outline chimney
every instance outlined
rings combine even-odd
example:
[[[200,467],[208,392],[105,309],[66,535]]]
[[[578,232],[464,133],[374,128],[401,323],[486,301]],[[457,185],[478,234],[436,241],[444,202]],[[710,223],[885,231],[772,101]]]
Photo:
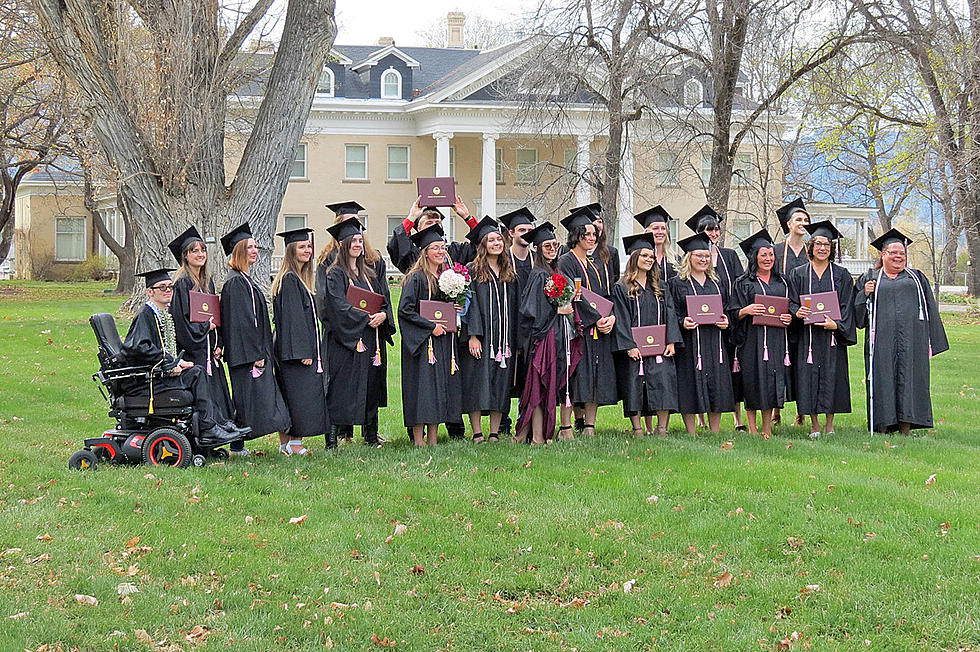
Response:
[[[449,12],[447,15],[447,36],[446,47],[451,48],[464,48],[463,32],[463,28],[465,20],[465,14],[461,12]]]
[[[389,37],[380,37],[378,41],[378,45],[385,47],[390,46],[394,46],[395,44],[393,37]]]

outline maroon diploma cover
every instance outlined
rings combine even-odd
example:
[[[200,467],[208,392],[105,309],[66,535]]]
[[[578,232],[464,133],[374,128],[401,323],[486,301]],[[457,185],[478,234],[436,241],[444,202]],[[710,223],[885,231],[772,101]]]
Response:
[[[699,325],[716,324],[721,321],[724,313],[722,302],[722,298],[720,294],[704,294],[702,295],[689,295],[686,297],[688,316]]]
[[[753,315],[753,325],[761,325],[770,327],[787,328],[780,319],[780,314],[789,314],[789,299],[784,297],[756,294],[753,301],[763,305],[765,309],[765,315]]]
[[[810,325],[811,324],[823,323],[825,317],[830,317],[831,320],[838,321],[841,319],[841,314],[837,292],[824,292],[805,295],[801,295],[801,303],[805,304],[808,297],[810,300],[810,305],[811,315],[804,320],[804,324]]]
[[[190,315],[190,321],[194,323],[204,323],[212,320],[216,326],[221,326],[220,317],[219,297],[213,294],[203,293],[195,291],[189,291]]]
[[[431,206],[438,207],[446,207],[453,206],[456,201],[455,180],[451,177],[437,177],[433,178],[417,178],[418,193],[421,197],[420,206],[425,207]]]
[[[664,354],[666,346],[666,325],[655,325],[651,326],[632,327],[632,337],[638,348],[642,357],[650,357]]]
[[[351,285],[348,289],[346,295],[347,300],[353,307],[361,310],[371,315],[382,311],[384,303],[384,297],[380,294]]]
[[[586,288],[581,288],[582,299],[588,303],[591,307],[599,313],[600,317],[605,318],[612,314],[613,308],[613,302]]]
[[[420,316],[436,324],[440,324],[449,332],[456,332],[457,328],[457,324],[455,307],[453,303],[428,300],[421,300],[419,310]]]

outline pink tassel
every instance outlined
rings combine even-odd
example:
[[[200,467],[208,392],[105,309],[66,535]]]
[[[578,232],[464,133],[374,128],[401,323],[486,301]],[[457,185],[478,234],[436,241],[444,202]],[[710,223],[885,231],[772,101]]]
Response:
[[[732,368],[732,372],[735,373],[739,373],[740,371],[740,365],[738,357],[736,356],[733,363]]]
[[[702,358],[700,353],[699,352],[697,359],[697,363],[696,367],[698,370],[702,370]]]
[[[317,367],[316,372],[319,373],[323,373],[322,364],[321,365],[321,360],[318,356],[317,363]]]
[[[788,350],[787,350],[784,356],[784,366],[791,366],[791,362]]]
[[[366,348],[362,340],[362,339],[359,338],[355,349],[358,353],[367,351],[366,350]]]
[[[508,344],[505,349],[504,357],[507,358],[511,358],[512,356],[510,348]]]
[[[572,407],[572,403],[570,399],[570,395],[567,389],[566,392],[566,396],[565,407]]]
[[[432,343],[430,338],[428,342],[428,349],[427,360],[430,365],[436,364],[436,359],[433,348]]]
[[[503,355],[502,351],[498,349],[496,355],[491,354],[494,360],[499,363],[503,360]]]
[[[930,340],[928,347],[929,357],[931,358],[933,357],[933,353],[931,343],[931,341]]]
[[[764,345],[764,353],[763,360],[768,362],[769,358],[768,347]]]
[[[663,362],[663,357],[659,355],[657,355],[655,359],[657,364],[662,364]]]
[[[812,351],[812,347],[808,347],[807,361],[807,364],[813,364]]]
[[[644,364],[642,356],[639,362],[639,367],[638,376],[643,376],[645,372],[644,371]]]
[[[380,349],[378,349],[375,354],[372,360],[372,366],[376,367],[380,367],[382,363],[381,360]]]
[[[212,376],[212,370],[211,355],[208,355],[206,361],[206,373],[208,376]]]

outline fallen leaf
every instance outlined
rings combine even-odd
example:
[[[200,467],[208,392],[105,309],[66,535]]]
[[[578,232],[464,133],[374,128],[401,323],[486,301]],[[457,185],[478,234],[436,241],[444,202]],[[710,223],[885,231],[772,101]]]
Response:
[[[629,594],[632,590],[636,582],[634,578],[623,583],[623,590],[625,594]]]
[[[53,538],[50,534],[46,533],[44,534],[36,536],[36,540],[41,541],[45,541],[45,542],[54,540],[53,539]]]
[[[390,640],[387,636],[383,638],[379,638],[377,634],[372,634],[371,641],[375,646],[380,647],[396,647],[397,643],[396,641]]]
[[[418,564],[414,564],[412,568],[409,569],[409,573],[419,575],[423,575],[425,572],[424,567]]]
[[[81,605],[90,606],[97,606],[99,603],[98,599],[94,596],[82,594],[75,594],[74,597],[77,603]]]
[[[135,638],[139,641],[146,644],[153,644],[153,640],[152,638],[145,629],[139,629],[134,632]]]
[[[807,585],[803,588],[798,591],[802,595],[809,595],[820,591],[820,584],[813,584],[811,585]]]
[[[209,633],[209,629],[201,625],[196,625],[186,634],[185,639],[188,641],[198,643],[204,643],[206,640]]]
[[[720,447],[721,450],[730,450],[734,448],[734,443],[730,441],[726,441],[721,444]]]
[[[587,599],[580,597],[576,597],[570,601],[560,605],[564,608],[582,608],[590,603]]]
[[[289,524],[293,525],[294,524],[299,524],[304,522],[308,518],[309,514],[305,514],[298,517],[294,517],[289,519]]]
[[[386,544],[390,544],[395,537],[400,536],[407,533],[408,529],[406,525],[400,523],[396,525],[393,535],[388,536],[385,541]]]
[[[936,474],[932,474],[925,480],[925,484],[926,486],[934,484],[936,481]]]
[[[726,571],[720,575],[714,578],[713,586],[716,588],[722,588],[727,587],[731,584],[734,577],[731,573]]]
[[[138,587],[131,583],[120,583],[117,587],[117,593],[121,596],[125,596],[139,592]]]
[[[791,548],[800,548],[804,544],[804,540],[794,537],[788,537],[787,542]]]
[[[18,620],[26,617],[30,615],[30,612],[21,612],[8,616],[9,619],[14,620]]]

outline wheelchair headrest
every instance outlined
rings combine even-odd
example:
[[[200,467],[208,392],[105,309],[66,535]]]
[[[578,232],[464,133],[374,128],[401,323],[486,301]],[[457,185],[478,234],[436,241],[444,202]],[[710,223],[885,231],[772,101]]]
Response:
[[[91,316],[89,320],[95,334],[100,349],[105,355],[107,360],[118,354],[121,350],[122,344],[113,316],[108,313],[99,313]]]

